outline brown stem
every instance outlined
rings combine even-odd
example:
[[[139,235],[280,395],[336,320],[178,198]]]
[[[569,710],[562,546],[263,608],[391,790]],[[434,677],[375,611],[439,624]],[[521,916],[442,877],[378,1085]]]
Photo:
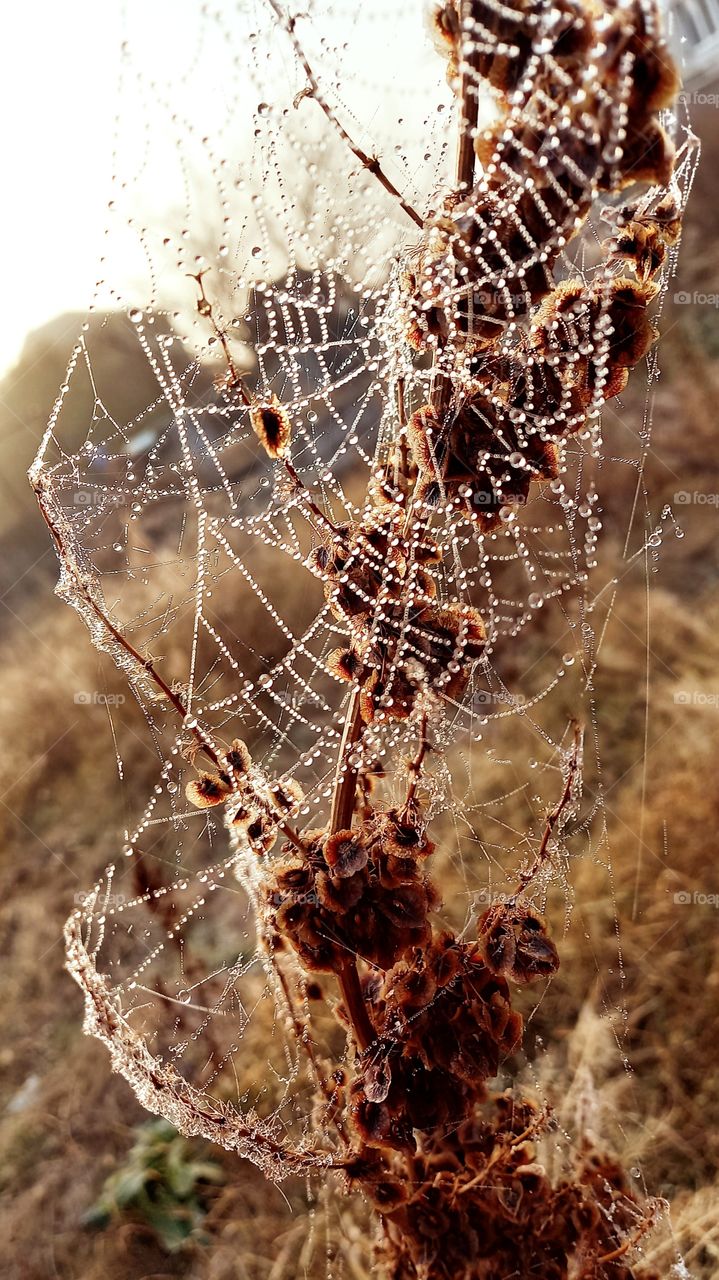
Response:
[[[640,1224],[636,1232],[619,1246],[610,1252],[604,1254],[596,1259],[598,1265],[603,1265],[617,1260],[625,1255],[628,1251],[637,1246],[650,1229],[653,1223],[653,1216],[651,1213],[647,1220]]]
[[[325,99],[322,93],[315,75],[295,31],[296,22],[295,18],[285,14],[277,0],[267,0],[277,17],[287,31],[310,84],[311,92],[303,96],[313,96],[328,120],[350,150],[367,170],[375,177],[388,194],[397,200],[403,210],[421,229],[424,225],[424,220],[403,197],[399,191],[383,171],[377,157],[370,157],[354,142]]]
[[[206,295],[203,280],[206,270],[196,273],[189,273],[191,279],[195,280],[200,291],[200,298],[197,304],[197,309],[200,315],[206,316],[211,321],[215,335],[220,342],[230,375],[230,385],[239,392],[244,404],[249,407],[252,403],[252,397],[246,386],[242,377],[237,369],[232,356],[225,331],[218,326],[211,304]]]
[[[340,532],[338,527],[317,505],[288,457],[283,456],[282,461],[289,476],[295,486],[300,492],[305,503],[319,521],[328,527],[335,536]]]
[[[286,839],[302,852],[306,852],[306,846],[297,832],[286,822],[279,822],[277,825],[279,831],[284,835]]]
[[[363,1053],[376,1038],[376,1034],[370,1019],[363,997],[356,963],[353,958],[347,958],[340,966],[336,972],[339,987],[350,1022],[358,1049]]]
[[[460,132],[457,157],[456,174],[458,187],[469,191],[473,184],[475,162],[474,135],[478,119],[478,78],[475,66],[477,55],[471,44],[468,51],[463,47],[462,54],[465,65],[463,73],[460,94]]]
[[[222,762],[216,751],[205,739],[198,726],[186,725],[187,711],[180,697],[156,670],[152,659],[141,654],[112,622],[95,600],[67,552],[60,532],[54,523],[48,510],[42,483],[33,479],[31,483],[37,498],[41,513],[49,530],[64,569],[71,573],[80,594],[115,641],[149,677],[169,701],[193,736],[204,753],[219,770],[223,772]],[[278,828],[287,839],[302,851],[305,847],[299,836],[287,822],[277,822]]]
[[[346,758],[349,750],[359,737],[362,725],[359,690],[354,690],[348,707],[337,763],[329,827],[329,834],[333,835],[339,830],[344,830],[350,827],[354,811],[357,770],[350,767]]]
[[[463,56],[464,65],[459,100],[460,124],[456,166],[456,185],[460,190],[469,191],[473,186],[475,163],[474,136],[478,119],[478,77],[476,66],[477,53],[471,46]],[[452,397],[452,382],[441,368],[442,346],[438,341],[434,353],[429,403],[439,422],[443,425]],[[411,516],[411,501],[409,501],[404,531],[408,529]],[[442,479],[442,472],[438,471],[438,479]]]
[[[346,757],[350,748],[358,739],[362,726],[359,691],[353,690],[348,708],[337,762],[329,827],[329,834],[349,828],[353,818],[356,795],[357,771],[350,767]],[[358,1049],[363,1052],[376,1037],[362,994],[357,966],[353,957],[346,957],[336,971],[337,980]]]

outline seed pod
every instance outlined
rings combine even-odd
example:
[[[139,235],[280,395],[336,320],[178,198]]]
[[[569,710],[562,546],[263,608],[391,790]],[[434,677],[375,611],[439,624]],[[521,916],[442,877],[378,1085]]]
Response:
[[[351,875],[345,878],[341,878],[329,875],[324,872],[318,872],[315,881],[317,894],[320,904],[332,915],[327,917],[328,933],[333,934],[337,931],[330,916],[343,915],[357,907],[362,898],[365,886],[363,879],[360,875]]]
[[[213,807],[223,803],[232,790],[231,786],[218,775],[203,772],[198,778],[194,779],[187,784],[185,793],[188,801],[196,807],[201,809]]]
[[[227,763],[232,769],[236,776],[242,777],[248,774],[252,767],[252,759],[249,751],[244,741],[237,738],[232,741],[231,747],[226,756]]]
[[[518,983],[525,984],[539,977],[548,977],[556,971],[559,965],[558,953],[554,944],[547,934],[545,921],[532,909],[520,903],[502,903],[489,908],[480,919],[478,932],[483,944],[487,964],[493,973],[500,973],[512,978]]]
[[[352,649],[335,649],[326,657],[326,665],[329,672],[337,678],[345,681],[352,682],[360,678],[365,670],[364,665],[356,652]]]
[[[348,830],[342,830],[329,837],[324,848],[324,858],[333,876],[341,878],[352,876],[366,867],[368,860],[368,850],[358,831]]]
[[[268,402],[255,405],[251,410],[250,417],[254,431],[270,458],[276,459],[285,455],[289,447],[292,429],[289,414],[273,393]]]
[[[383,851],[400,859],[429,857],[434,851],[435,846],[427,837],[425,831],[409,819],[402,816],[395,810],[391,810],[387,813],[382,832],[382,843]]]
[[[289,813],[296,809],[304,800],[304,792],[300,784],[295,779],[289,778],[282,782],[275,782],[269,788],[273,803],[281,811]]]

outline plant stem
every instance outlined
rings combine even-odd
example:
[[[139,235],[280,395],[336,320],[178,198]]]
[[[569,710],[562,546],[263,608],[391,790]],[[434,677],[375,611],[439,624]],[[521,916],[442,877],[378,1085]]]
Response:
[[[457,185],[469,191],[473,184],[475,162],[474,137],[478,119],[478,78],[475,66],[477,56],[473,44],[466,54],[463,48],[463,70],[459,104],[460,116],[460,133],[458,147],[456,171]]]
[[[367,1049],[377,1037],[368,1013],[362,993],[358,971],[354,958],[350,957],[342,963],[336,973],[338,983],[344,1004],[348,1014],[357,1046],[361,1052]]]
[[[368,155],[354,142],[325,99],[315,75],[295,31],[296,19],[286,14],[276,0],[267,0],[275,14],[287,31],[310,84],[311,92],[306,96],[311,96],[316,100],[330,123],[350,150],[367,170],[378,180],[381,185],[399,204],[402,209],[418,227],[423,228],[424,220],[403,197],[399,191],[383,171],[377,157]]]
[[[357,771],[347,763],[347,753],[359,736],[362,724],[359,690],[353,690],[347,712],[338,756],[329,826],[329,835],[349,828],[353,818],[356,794]],[[353,957],[347,957],[335,971],[342,998],[348,1015],[358,1049],[362,1052],[371,1044],[376,1037],[362,994],[356,962]]]
[[[346,759],[350,747],[359,739],[362,723],[359,691],[355,689],[351,696],[347,711],[337,762],[328,834],[333,835],[339,830],[344,830],[350,827],[354,811],[357,770],[351,767]]]

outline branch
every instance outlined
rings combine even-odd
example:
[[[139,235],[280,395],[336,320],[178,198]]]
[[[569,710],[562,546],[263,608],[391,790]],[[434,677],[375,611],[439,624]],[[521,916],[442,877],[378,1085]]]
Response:
[[[343,734],[338,755],[329,828],[329,836],[340,830],[348,829],[353,816],[357,771],[348,766],[346,759],[349,749],[358,739],[362,726],[359,692],[354,690],[351,697],[346,716]]]
[[[222,760],[196,724],[187,724],[187,710],[181,698],[156,670],[152,659],[142,655],[113,623],[96,601],[67,550],[60,531],[51,516],[47,506],[42,477],[31,480],[41,513],[49,530],[61,562],[66,572],[70,573],[81,596],[113,639],[136,663],[169,701],[182,720],[185,728],[189,729],[200,748],[221,773],[224,768]],[[300,837],[287,822],[277,820],[276,825],[278,830],[299,849],[305,851],[305,846]]]
[[[532,866],[526,871],[520,875],[517,889],[512,896],[512,901],[520,896],[536,876],[547,859],[547,853],[550,839],[562,813],[570,800],[574,781],[579,769],[579,761],[582,738],[582,733],[580,725],[574,721],[574,744],[567,777],[561,798],[547,817],[544,831],[538,852]]]
[[[310,90],[302,96],[311,96],[316,100],[328,120],[350,150],[367,170],[378,180],[380,184],[400,205],[402,209],[418,227],[424,228],[424,220],[404,198],[382,169],[377,157],[370,157],[354,142],[329,105],[323,95],[318,82],[295,31],[296,19],[286,14],[276,0],[267,0],[275,14],[290,36],[296,54],[302,65],[310,85]]]
[[[469,191],[473,184],[475,161],[474,136],[478,119],[478,75],[476,69],[477,52],[474,42],[468,46],[467,57],[463,48],[463,68],[460,95],[460,133],[458,147],[456,171],[457,186]]]

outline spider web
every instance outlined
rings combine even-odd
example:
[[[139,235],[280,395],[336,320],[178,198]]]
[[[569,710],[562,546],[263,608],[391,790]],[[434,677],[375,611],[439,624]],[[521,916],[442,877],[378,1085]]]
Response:
[[[129,5],[103,279],[72,358],[33,472],[43,506],[62,545],[60,593],[80,613],[96,643],[128,677],[157,757],[156,780],[145,804],[128,776],[123,781],[137,814],[117,858],[68,925],[70,965],[86,991],[87,1022],[147,1107],[252,1159],[273,1178],[335,1163],[342,1142],[318,1099],[317,1079],[346,1053],[341,1032],[285,957],[272,957],[257,918],[263,865],[215,814],[188,806],[184,787],[197,774],[199,742],[222,754],[238,736],[249,746],[260,779],[303,788],[294,820],[299,828],[323,826],[333,788],[349,694],[326,663],[349,634],[325,598],[311,556],[325,533],[319,511],[341,526],[365,512],[397,429],[399,388],[411,412],[426,401],[433,372],[429,361],[414,360],[403,339],[397,280],[415,252],[418,229],[339,136],[337,119],[423,217],[452,185],[455,104],[415,5],[313,3],[296,23],[297,36],[330,114],[315,95],[288,33],[266,3],[163,11],[171,55],[166,66],[145,66],[144,11]],[[602,490],[620,471],[636,476],[638,501],[619,562],[623,571],[648,559],[671,524],[670,512],[653,519],[642,483],[658,366],[654,348],[646,361],[646,405],[631,448],[605,445],[600,406],[563,447],[560,477],[533,488],[526,506],[503,505],[497,527],[486,531],[447,503],[432,516],[432,534],[442,548],[441,596],[480,608],[489,640],[461,699],[436,695],[435,752],[425,783],[446,921],[469,936],[487,902],[511,890],[542,835],[547,811],[560,799],[583,726],[585,791],[576,784],[552,840],[553,856],[531,888],[540,910],[561,899],[570,915],[575,859],[595,859],[612,893],[612,867],[602,789],[601,718],[593,694],[601,644],[618,592],[616,541],[602,527]],[[155,397],[130,415],[117,412],[117,385],[103,378],[94,352],[105,336],[108,305],[121,311],[157,385]],[[416,723],[389,719],[366,727],[355,753],[396,803],[406,786],[403,763],[418,748]],[[292,418],[294,483],[280,462],[270,462],[250,426],[248,408],[227,392],[228,360],[257,395],[275,395]],[[611,280],[613,220],[598,200],[582,232],[561,249],[557,279]],[[695,159],[685,122],[664,113],[681,152],[674,185],[683,208]],[[155,671],[187,708],[184,725],[153,677]],[[480,101],[480,123],[494,120],[497,108],[488,89]],[[299,1042],[311,1016],[316,1053],[308,1055]],[[656,315],[674,268],[673,249],[662,276]],[[76,405],[90,395],[92,419],[77,421]]]

